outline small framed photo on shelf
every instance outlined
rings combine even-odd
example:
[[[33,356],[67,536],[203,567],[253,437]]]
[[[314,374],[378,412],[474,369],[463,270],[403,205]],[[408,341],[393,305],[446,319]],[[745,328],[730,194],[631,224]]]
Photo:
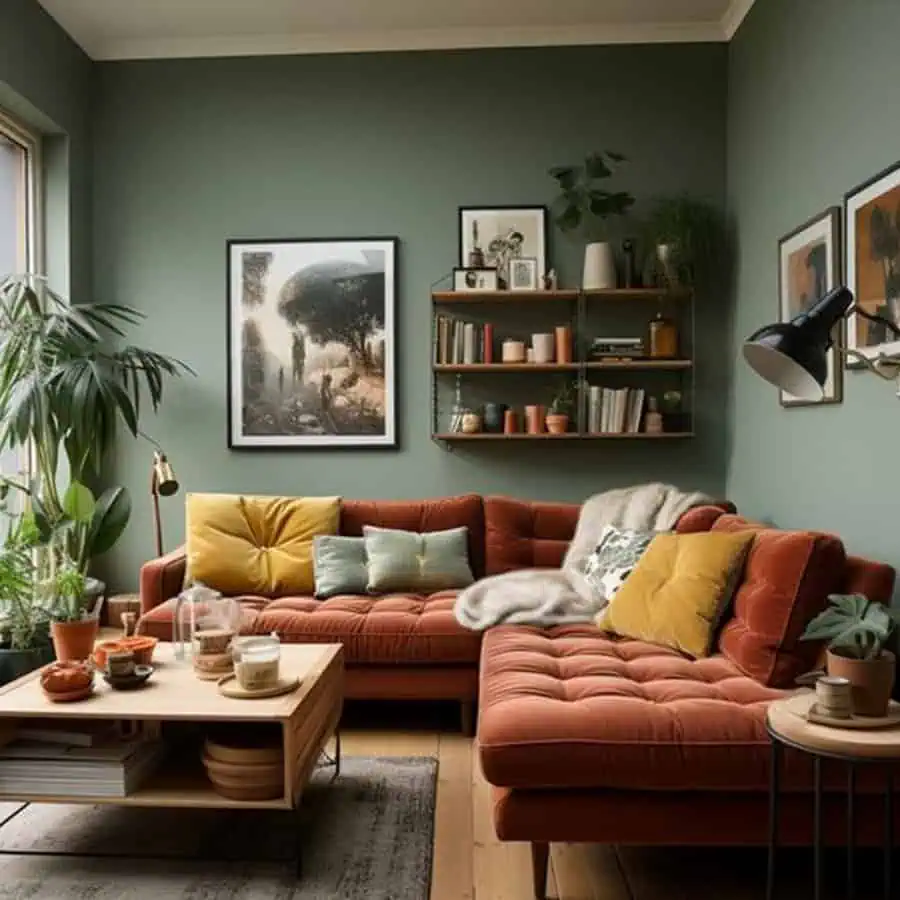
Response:
[[[493,268],[455,268],[453,279],[454,291],[461,292],[488,292],[498,290],[498,271]]]
[[[509,261],[509,289],[513,291],[530,291],[539,289],[539,271],[537,258],[516,258]]]

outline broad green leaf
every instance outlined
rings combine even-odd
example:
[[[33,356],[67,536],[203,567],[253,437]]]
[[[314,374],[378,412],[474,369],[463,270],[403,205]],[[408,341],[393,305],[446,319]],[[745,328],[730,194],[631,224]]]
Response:
[[[586,176],[589,180],[606,178],[612,175],[612,172],[606,163],[603,154],[598,152],[590,155],[585,159],[585,172]]]
[[[106,490],[98,500],[88,537],[88,551],[91,557],[103,554],[113,547],[124,531],[130,518],[132,508],[129,492],[120,486]]]
[[[67,516],[78,522],[89,523],[93,517],[96,506],[95,498],[89,488],[77,481],[73,481],[66,490],[63,500],[63,509]]]
[[[549,170],[549,175],[556,180],[563,191],[571,190],[575,185],[578,174],[578,168],[573,166],[557,166]]]

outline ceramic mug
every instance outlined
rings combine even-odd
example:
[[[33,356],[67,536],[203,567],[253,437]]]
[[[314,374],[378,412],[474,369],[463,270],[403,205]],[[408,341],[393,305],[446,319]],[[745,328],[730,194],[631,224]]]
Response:
[[[525,409],[526,430],[528,434],[539,434],[544,432],[545,418],[545,407],[538,405],[527,405]]]
[[[129,678],[134,676],[135,672],[135,661],[133,651],[115,651],[107,654],[105,670],[107,674],[110,678]]]
[[[502,363],[520,363],[526,361],[526,350],[524,342],[515,340],[505,340],[502,345],[501,352]]]
[[[835,718],[848,718],[853,714],[852,693],[852,686],[847,678],[826,675],[818,678],[815,683],[816,703],[819,712],[824,715]]]

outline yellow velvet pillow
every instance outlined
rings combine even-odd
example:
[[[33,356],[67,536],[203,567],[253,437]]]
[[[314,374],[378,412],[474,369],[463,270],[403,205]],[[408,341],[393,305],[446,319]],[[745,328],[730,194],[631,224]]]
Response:
[[[292,593],[312,594],[314,590],[313,540],[317,535],[336,534],[339,525],[340,497],[271,497],[190,493],[186,501],[186,548],[188,577],[226,594],[256,594],[278,596]]]
[[[724,607],[729,601],[746,552],[754,537],[753,532],[721,533],[665,534],[655,537],[609,605],[596,619],[599,628],[622,636],[671,647],[695,658],[709,656],[715,629]]]

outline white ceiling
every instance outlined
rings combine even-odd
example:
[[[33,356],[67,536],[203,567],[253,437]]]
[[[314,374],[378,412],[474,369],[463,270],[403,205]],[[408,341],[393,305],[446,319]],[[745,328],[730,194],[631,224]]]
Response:
[[[755,0],[226,0],[38,0],[93,59],[115,59],[434,49],[503,46],[535,46],[657,42],[728,41]]]

